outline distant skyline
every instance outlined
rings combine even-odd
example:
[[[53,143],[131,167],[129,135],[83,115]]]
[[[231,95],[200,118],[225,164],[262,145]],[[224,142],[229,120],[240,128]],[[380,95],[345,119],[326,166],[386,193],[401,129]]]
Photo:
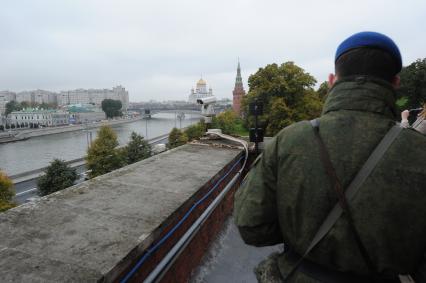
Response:
[[[189,1],[83,0],[22,0],[18,1],[4,0],[0,12],[0,32],[2,39],[0,46],[0,90],[20,91],[38,89],[57,91],[80,88],[109,88],[122,84],[128,91],[132,102],[153,100],[185,100],[201,75],[218,98],[231,98],[235,80],[238,56],[240,60],[244,87],[248,91],[247,82],[249,75],[268,64],[293,61],[315,77],[319,83],[326,80],[328,73],[333,72],[333,58],[336,47],[344,38],[358,31],[371,30],[387,34],[399,45],[405,66],[418,59],[426,57],[426,30],[423,25],[426,14],[426,1],[366,0],[352,1],[342,0],[320,1],[309,0],[293,1],[259,1],[249,0],[227,1],[223,0]]]

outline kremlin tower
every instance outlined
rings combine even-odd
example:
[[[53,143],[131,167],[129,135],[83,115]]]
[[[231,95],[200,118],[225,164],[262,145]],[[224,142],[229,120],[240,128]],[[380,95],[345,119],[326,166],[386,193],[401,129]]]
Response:
[[[246,94],[244,89],[243,86],[241,74],[240,62],[238,60],[237,74],[234,88],[233,93],[233,109],[236,114],[241,115],[241,104],[243,96]]]

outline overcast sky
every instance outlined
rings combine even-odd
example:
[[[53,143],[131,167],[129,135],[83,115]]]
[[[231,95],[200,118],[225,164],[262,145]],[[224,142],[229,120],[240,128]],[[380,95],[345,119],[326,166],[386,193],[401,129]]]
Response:
[[[1,0],[0,17],[0,90],[19,91],[33,89],[60,90],[80,88],[108,88],[120,84],[129,89],[130,101],[163,100],[185,100],[201,74],[219,98],[232,97],[238,56],[241,63],[243,79],[246,87],[248,76],[267,64],[293,61],[322,82],[333,69],[333,58],[336,47],[344,38],[358,31],[369,30],[385,33],[395,40],[402,52],[404,65],[426,56],[426,0],[393,1],[387,0],[285,1],[182,0],[165,1],[161,0],[113,0],[36,0]]]

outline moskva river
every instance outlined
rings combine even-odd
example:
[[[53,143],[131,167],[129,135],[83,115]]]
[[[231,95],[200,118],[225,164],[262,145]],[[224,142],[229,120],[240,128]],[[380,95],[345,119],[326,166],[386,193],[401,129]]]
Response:
[[[64,160],[73,160],[85,156],[88,145],[88,133],[84,131],[71,132],[31,138],[27,140],[13,143],[4,144],[0,144],[0,168],[9,175],[13,175],[47,166],[55,157]],[[134,131],[142,135],[147,139],[151,139],[169,132],[173,127],[182,128],[200,121],[200,116],[186,114],[185,118],[180,121],[174,118],[176,114],[160,113],[147,120],[143,120],[112,126],[117,133],[120,145],[126,144],[132,131]],[[98,129],[92,129],[92,138],[96,138],[96,133]]]

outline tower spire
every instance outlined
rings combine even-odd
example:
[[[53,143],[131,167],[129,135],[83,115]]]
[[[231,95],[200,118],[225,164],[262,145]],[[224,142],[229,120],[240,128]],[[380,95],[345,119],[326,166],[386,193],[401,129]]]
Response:
[[[241,74],[241,70],[239,57],[238,57],[237,76],[236,74],[235,86],[233,92],[233,108],[235,112],[239,115],[241,115],[241,101],[244,95],[245,95],[245,91],[243,85]]]
[[[242,87],[242,82],[241,71],[239,57],[238,58],[237,74],[236,76],[235,87],[240,86]]]

